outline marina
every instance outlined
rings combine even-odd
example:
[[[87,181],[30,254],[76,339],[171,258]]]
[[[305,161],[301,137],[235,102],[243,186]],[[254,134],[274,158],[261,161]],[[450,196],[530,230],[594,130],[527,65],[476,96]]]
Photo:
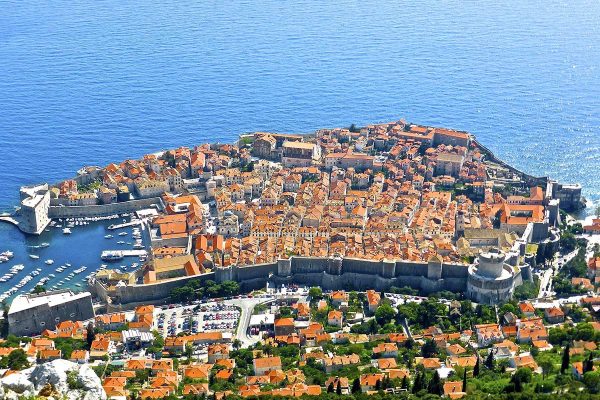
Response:
[[[119,235],[111,234],[108,228],[116,219],[129,221],[130,214],[82,219],[55,219],[39,237],[23,236],[21,240],[23,245],[0,249],[0,301],[10,301],[15,295],[32,292],[38,284],[49,290],[71,289],[76,291],[87,290],[87,283],[97,271],[107,269],[107,264],[100,259],[104,251],[117,251],[124,257],[137,257],[143,259],[147,256],[140,231],[140,221],[135,219],[133,224],[126,222],[120,223],[119,229],[128,234],[121,236],[131,238],[131,244],[119,244],[120,250],[113,250],[116,246],[113,238]],[[138,266],[139,260],[134,259],[134,264],[128,263],[129,272]],[[72,232],[66,235],[63,229],[68,229]],[[74,249],[85,249],[85,251],[71,251]]]

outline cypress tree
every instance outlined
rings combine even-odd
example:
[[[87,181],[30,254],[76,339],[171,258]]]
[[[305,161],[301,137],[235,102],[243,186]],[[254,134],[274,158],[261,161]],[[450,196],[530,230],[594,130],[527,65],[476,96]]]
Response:
[[[422,381],[421,372],[417,372],[416,377],[415,375],[415,380],[413,384],[412,393],[415,394],[419,392],[422,388]]]
[[[473,377],[478,377],[480,372],[480,359],[478,355],[477,357],[476,364],[475,364],[473,372]]]
[[[465,368],[463,376],[462,391],[465,392],[466,392],[467,386],[467,371]]]
[[[593,353],[590,353],[588,358],[583,364],[583,373],[588,372],[593,370]]]
[[[569,368],[570,364],[570,356],[569,352],[570,350],[570,346],[568,343],[564,350],[562,359],[561,370],[560,369],[561,374],[564,374],[567,369]]]
[[[351,390],[352,394],[358,393],[361,392],[361,386],[359,378],[355,378],[353,382]]]
[[[380,379],[379,378],[376,382],[375,386],[375,390],[377,390],[377,391],[381,389],[382,389],[382,383]]]
[[[485,363],[485,365],[488,369],[493,370],[494,366],[494,354],[492,350],[493,349],[490,349],[487,357]]]
[[[336,389],[336,393],[337,395],[341,395],[342,394],[341,383],[339,379],[338,380]]]
[[[405,375],[402,380],[401,387],[403,389],[407,390],[409,389],[409,385],[407,376]]]
[[[334,391],[334,386],[332,381],[328,386],[327,391],[327,393],[333,393]]]
[[[428,392],[431,394],[437,395],[441,396],[443,393],[443,389],[440,378],[439,374],[436,370],[431,380],[429,383],[428,388]]]

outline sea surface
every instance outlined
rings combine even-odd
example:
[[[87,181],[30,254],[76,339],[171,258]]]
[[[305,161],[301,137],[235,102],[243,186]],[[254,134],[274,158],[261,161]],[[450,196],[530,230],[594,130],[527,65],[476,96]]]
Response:
[[[314,1],[302,0],[202,1],[182,0],[175,2],[96,0],[55,1],[27,0],[0,0],[0,210],[11,211],[17,202],[19,185],[45,181],[54,182],[71,176],[83,165],[102,165],[170,147],[219,141],[232,142],[239,133],[260,130],[304,133],[320,128],[389,121],[403,118],[416,123],[468,130],[503,159],[526,172],[583,184],[587,199],[600,201],[600,1],[594,0],[420,1]],[[42,240],[51,243],[41,256],[95,268],[100,264],[99,251],[106,245],[104,228],[87,226],[67,237],[53,231]],[[14,261],[0,265],[0,271],[18,262],[27,264],[25,272],[36,267],[28,258],[30,241],[9,225],[0,224],[0,251],[10,249],[17,254]],[[0,293],[9,286],[0,284]]]

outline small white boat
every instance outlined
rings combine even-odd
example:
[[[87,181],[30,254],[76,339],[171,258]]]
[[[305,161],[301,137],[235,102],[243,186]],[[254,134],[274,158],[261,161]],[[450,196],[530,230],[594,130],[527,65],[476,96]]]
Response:
[[[113,238],[113,235],[109,234],[108,234],[104,236],[105,239],[109,239]]]
[[[125,236],[129,233],[125,232],[121,232],[117,235],[121,236]]]
[[[65,228],[61,231],[63,231],[63,234],[70,234],[72,233],[71,229],[67,227],[68,228]]]
[[[29,254],[29,257],[33,259],[38,259],[40,258],[39,255],[31,254]]]
[[[39,247],[41,248],[45,248],[50,246],[50,244],[46,242],[44,242],[40,244]]]
[[[48,265],[52,265],[54,262],[54,260],[50,259],[49,259],[44,262]]]

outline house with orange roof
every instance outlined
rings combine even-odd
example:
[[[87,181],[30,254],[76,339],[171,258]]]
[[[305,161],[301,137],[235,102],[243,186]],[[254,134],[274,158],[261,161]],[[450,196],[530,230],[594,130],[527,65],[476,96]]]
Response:
[[[343,313],[340,311],[336,310],[332,310],[328,313],[327,322],[328,320],[328,325],[332,326],[336,326],[340,328],[342,328],[343,320]]]
[[[468,368],[468,367],[472,368],[476,365],[477,361],[477,356],[473,355],[474,356],[462,356],[464,357],[451,356],[446,359],[446,366],[449,368],[461,367],[462,368]]]
[[[374,366],[375,366],[381,370],[384,370],[393,369],[397,367],[397,363],[395,358],[381,358],[374,360]]]
[[[114,313],[112,314],[104,314],[96,316],[96,325],[101,328],[105,330],[116,330],[122,328],[127,322],[126,318],[125,313]]]
[[[322,362],[325,368],[326,373],[331,373],[335,371],[339,370],[347,366],[354,365],[358,365],[360,362],[360,357],[356,354],[351,354],[347,355],[344,355],[329,357],[322,358]]]
[[[330,294],[330,298],[332,306],[338,308],[348,307],[349,295],[344,291],[334,291]]]
[[[417,357],[415,360],[417,364],[421,364],[427,370],[433,370],[441,368],[442,364],[439,358],[423,358]]]
[[[459,399],[467,395],[464,390],[462,381],[446,381],[443,385],[444,398],[445,397],[452,399]]]
[[[214,363],[218,360],[225,359],[229,359],[229,346],[225,344],[214,343],[216,344],[210,344],[207,351],[208,355],[208,363]]]
[[[254,375],[265,375],[270,371],[281,370],[282,366],[281,360],[279,356],[269,357],[255,358],[253,361]]]
[[[482,324],[475,326],[477,336],[477,340],[480,347],[486,347],[494,343],[498,343],[504,340],[504,336],[500,328],[497,324]]]
[[[375,347],[373,349],[373,353],[374,357],[385,358],[393,358],[397,357],[398,351],[398,347],[396,343],[380,343]]]
[[[275,335],[280,336],[286,336],[295,333],[295,326],[293,318],[279,318],[275,320],[274,325]]]
[[[529,354],[523,354],[525,355],[516,356],[509,359],[509,366],[513,368],[530,368],[533,372],[538,372],[538,366],[536,362],[533,357]]]
[[[446,347],[446,351],[449,356],[458,356],[466,353],[467,351],[465,348],[458,344],[451,344]]]
[[[523,314],[524,316],[529,317],[533,317],[535,314],[535,309],[531,303],[526,301],[527,302],[522,302],[518,305],[520,310]]]
[[[208,380],[210,375],[210,371],[214,365],[208,364],[192,364],[184,367],[183,374],[184,378],[195,379],[203,379]]]
[[[101,339],[96,339],[91,343],[89,355],[91,359],[101,359],[107,356],[114,351],[114,344],[107,338],[99,338]]]
[[[38,362],[43,362],[55,360],[61,358],[62,354],[61,350],[55,349],[47,349],[43,350],[39,350],[37,358]]]
[[[89,352],[86,350],[73,350],[70,357],[69,356],[69,361],[70,361],[81,364],[85,364],[88,362],[89,358]]]
[[[65,321],[61,321],[56,327],[56,332],[58,337],[63,338],[83,338],[86,331],[85,326],[84,328],[83,322],[79,321],[74,322],[69,320]]]
[[[336,377],[329,377],[325,382],[324,387],[328,389],[331,384],[335,391],[336,389],[337,391],[338,384],[340,387],[342,396],[343,395],[348,395],[350,392],[350,386],[348,378],[335,376]]]
[[[162,399],[170,395],[172,391],[167,387],[163,387],[159,388],[150,388],[142,389],[139,394],[141,400],[152,399]]]
[[[565,317],[565,313],[558,307],[551,307],[546,309],[545,308],[544,315],[545,317],[548,322],[553,324],[560,323],[564,322]]]
[[[194,384],[185,384],[183,388],[182,394],[185,396],[192,395],[200,396],[204,395],[205,396],[209,394],[209,384],[207,383],[198,383]]]
[[[369,374],[362,374],[359,379],[360,381],[361,390],[363,393],[370,392],[376,390],[378,386],[380,386],[385,376],[381,373],[373,373]]]
[[[374,290],[367,290],[366,292],[368,307],[369,312],[374,313],[377,309],[379,306],[381,302],[381,297],[380,293],[379,293]]]
[[[125,377],[107,377],[102,381],[102,386],[106,393],[109,398],[115,397],[126,396],[128,392],[125,387],[127,381]]]

